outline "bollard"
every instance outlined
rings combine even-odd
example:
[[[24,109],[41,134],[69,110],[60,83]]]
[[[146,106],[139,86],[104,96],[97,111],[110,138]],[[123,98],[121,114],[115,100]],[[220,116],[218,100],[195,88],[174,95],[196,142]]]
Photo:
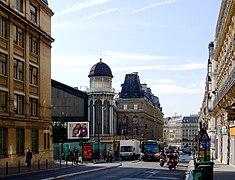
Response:
[[[46,158],[46,169],[48,169],[48,160]]]
[[[68,162],[66,158],[66,168],[68,166]]]
[[[38,160],[38,172],[40,169],[40,160]]]
[[[6,175],[8,175],[8,162],[6,162]]]
[[[20,173],[20,161],[18,161],[18,173]]]
[[[60,160],[60,168],[61,166],[61,158]]]

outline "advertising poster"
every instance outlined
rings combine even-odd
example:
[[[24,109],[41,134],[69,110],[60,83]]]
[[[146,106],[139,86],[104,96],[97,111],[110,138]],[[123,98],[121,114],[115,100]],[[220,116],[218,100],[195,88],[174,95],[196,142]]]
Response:
[[[83,148],[83,159],[90,160],[92,160],[92,146],[90,145],[84,145]]]
[[[68,122],[67,130],[68,132],[68,139],[89,139],[89,122]]]

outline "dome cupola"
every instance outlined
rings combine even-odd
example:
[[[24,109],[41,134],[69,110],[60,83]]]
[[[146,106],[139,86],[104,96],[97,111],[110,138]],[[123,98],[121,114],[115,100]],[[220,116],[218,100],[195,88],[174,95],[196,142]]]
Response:
[[[88,77],[101,76],[107,76],[113,78],[112,72],[108,65],[102,62],[102,60],[100,57],[100,62],[99,62],[92,66],[92,67],[89,73]]]

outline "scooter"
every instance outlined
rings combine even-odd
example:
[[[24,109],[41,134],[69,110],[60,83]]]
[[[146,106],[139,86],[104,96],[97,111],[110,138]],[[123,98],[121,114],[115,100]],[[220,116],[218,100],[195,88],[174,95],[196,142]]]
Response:
[[[177,165],[175,158],[176,157],[172,154],[168,154],[170,155],[167,155],[168,159],[167,164],[169,169],[172,170],[173,168],[176,169],[176,163]]]
[[[165,159],[160,159],[160,166],[163,167],[165,162]]]
[[[163,167],[165,163],[165,156],[164,155],[160,155],[160,160],[159,160],[161,168],[162,167]]]

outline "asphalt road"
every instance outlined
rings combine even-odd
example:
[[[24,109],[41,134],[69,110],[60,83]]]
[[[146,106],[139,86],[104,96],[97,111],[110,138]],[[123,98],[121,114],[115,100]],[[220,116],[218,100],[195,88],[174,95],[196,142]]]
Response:
[[[133,161],[123,161],[111,163],[104,163],[96,164],[90,163],[85,166],[75,166],[67,168],[64,168],[42,172],[38,172],[26,174],[20,174],[16,176],[8,176],[3,179],[10,180],[16,179],[19,180],[39,180],[37,179],[43,180],[48,179],[46,180],[57,179],[68,179],[73,180],[77,179],[82,180],[80,179],[88,180],[86,179],[93,180],[103,180],[107,179],[118,180],[116,179],[123,180],[158,179],[169,180],[184,180],[185,176],[185,171],[187,170],[189,159],[190,161],[190,156],[182,154],[180,157],[180,161],[175,170],[169,170],[166,163],[164,167],[160,167],[159,162],[145,162],[137,160]]]
[[[137,180],[144,179],[142,180],[152,179],[175,180],[184,180],[185,178],[185,172],[187,169],[188,164],[186,163],[179,163],[176,169],[177,170],[169,170],[167,166],[165,165],[164,167],[160,167],[159,162],[149,162],[137,161],[134,161],[130,162],[123,162],[122,165],[115,168],[84,174],[77,176],[73,176],[65,179],[74,180],[78,179],[81,180],[111,180],[109,179],[116,180]]]

